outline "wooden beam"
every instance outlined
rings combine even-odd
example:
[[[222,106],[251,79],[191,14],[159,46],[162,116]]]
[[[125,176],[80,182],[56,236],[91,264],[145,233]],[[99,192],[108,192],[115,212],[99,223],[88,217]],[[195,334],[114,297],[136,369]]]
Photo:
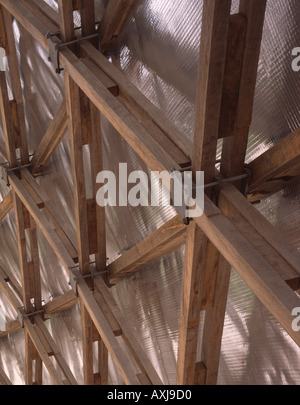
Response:
[[[227,300],[231,269],[231,267],[221,254],[218,263],[218,270],[216,279],[216,283],[214,291],[215,297],[214,306],[205,312],[205,318],[203,332],[201,352],[201,357],[202,361],[205,366],[205,385],[216,385],[218,376],[219,364],[224,323]]]
[[[229,219],[223,216],[220,211],[219,215],[207,217],[205,213],[200,217],[194,219],[195,221],[224,257],[245,281],[261,301],[274,316],[297,344],[300,345],[300,338],[299,334],[292,330],[292,318],[291,313],[293,308],[299,306],[299,299],[296,295],[279,275],[274,270],[271,266],[249,243],[230,221]],[[204,202],[208,208],[212,203],[206,197]]]
[[[44,308],[44,315],[47,319],[48,318],[55,314],[59,312],[64,311],[72,307],[77,303],[79,299],[75,294],[73,290],[71,290],[62,295],[54,298],[53,300],[44,305],[43,310]]]
[[[35,322],[36,330],[38,330],[39,329],[41,333],[44,337],[48,345],[49,345],[54,357],[62,372],[66,379],[63,384],[66,384],[66,382],[71,385],[77,385],[77,382],[74,377],[70,369],[61,353],[61,352],[58,346],[50,334],[43,321],[40,315],[39,315],[35,317]]]
[[[67,130],[67,118],[66,103],[64,99],[60,105],[52,121],[41,142],[36,150],[32,160],[32,167],[34,173],[38,172],[42,166],[46,165],[52,153],[58,145],[63,137]]]
[[[244,163],[248,138],[248,133],[251,119],[256,81],[258,61],[260,49],[266,2],[255,0],[250,2],[241,0],[239,12],[247,19],[247,29],[245,34],[245,22],[242,22],[241,17],[231,17],[225,69],[225,76],[219,126],[219,130],[226,128],[227,136],[223,141],[223,145],[221,165],[221,171],[225,178],[243,173]],[[214,289],[214,303],[212,308],[206,311],[204,324],[201,356],[206,368],[206,375],[205,384],[216,384],[217,382],[223,330],[230,277],[230,265],[234,265],[231,257],[231,262],[219,246],[209,237],[220,252],[217,277]],[[231,214],[231,207],[226,205],[224,201],[219,201],[219,206],[227,216]],[[227,84],[229,68],[232,70],[230,89],[232,93],[228,93]],[[224,102],[228,101],[228,94],[230,102],[231,110],[226,106],[224,115]],[[231,116],[231,120],[228,124],[228,116]],[[215,217],[216,222],[222,219]],[[253,254],[257,253],[254,248]]]
[[[35,202],[38,207],[43,209],[52,228],[60,239],[72,258],[74,262],[78,262],[77,243],[76,238],[72,237],[74,232],[72,228],[69,223],[65,219],[58,211],[53,203],[48,196],[29,172],[28,170],[22,170],[22,177],[21,182],[24,187],[29,194]]]
[[[22,302],[19,297],[18,298],[10,287],[8,283],[3,277],[1,273],[0,274],[0,288],[4,293],[7,297],[15,309],[16,310],[20,307],[22,306]]]
[[[266,241],[274,251],[268,255],[269,259],[274,261],[273,265],[281,275],[284,280],[288,282],[295,280],[294,290],[297,290],[297,280],[300,274],[300,256],[298,251],[293,245],[289,243],[287,239],[282,232],[274,227],[259,211],[255,209],[237,189],[232,184],[224,184],[220,192],[220,200],[225,202],[230,208],[231,213],[238,213],[256,232],[256,242],[262,239]],[[266,248],[266,246],[261,240],[261,245]],[[249,235],[252,240],[254,235],[252,231],[253,236]],[[244,235],[248,235],[246,231]]]
[[[180,169],[178,163],[173,159],[166,155],[165,151],[158,142],[153,139],[151,135],[140,124],[135,117],[128,113],[128,110],[117,101],[113,95],[109,92],[98,78],[94,76],[84,64],[74,56],[69,49],[63,48],[60,54],[60,62],[67,72],[90,99],[93,103],[108,119],[116,129],[133,148],[152,170],[157,171]],[[1,0],[0,2],[31,34],[46,50],[49,50],[46,37],[47,31],[33,13],[18,0],[6,1],[8,0]]]
[[[127,322],[109,291],[103,280],[99,276],[95,280],[95,284],[101,294],[112,312],[121,328],[122,332],[122,337],[127,345],[130,351],[137,363],[141,370],[148,378],[150,382],[154,385],[162,385],[162,382],[152,364],[149,360],[143,349],[140,345],[137,338],[130,327],[129,327]]]
[[[239,94],[235,117],[234,129],[231,136],[224,139],[223,144],[223,149],[221,167],[221,172],[225,177],[229,177],[241,174],[243,171],[248,140],[249,128],[251,123],[255,90],[256,86],[257,70],[259,59],[265,13],[266,5],[266,0],[240,0],[239,13],[243,15],[247,18],[247,27],[244,50],[243,62],[239,87]]]
[[[67,110],[69,125],[71,160],[74,188],[75,219],[76,221],[78,252],[79,270],[82,275],[86,275],[90,273],[90,238],[88,222],[88,210],[85,183],[85,177],[82,145],[90,142],[91,137],[96,138],[98,138],[100,127],[100,122],[98,119],[99,129],[91,120],[91,104],[83,90],[79,88],[67,72],[65,72],[65,82]],[[92,319],[81,299],[81,311],[83,338],[83,350],[84,382],[88,385],[94,383],[93,356],[93,341],[92,337],[93,327]],[[71,0],[66,1],[59,0],[59,10],[62,16],[61,25],[62,39],[69,42],[74,36],[73,9],[73,4]],[[82,2],[81,14],[83,18],[83,29],[84,33],[89,33],[93,32],[95,28],[94,1],[86,0]],[[92,146],[98,148],[94,153],[100,159],[102,159],[101,153],[102,149],[98,147],[101,141],[101,138]],[[88,128],[88,133],[86,136],[85,128]],[[101,262],[97,259],[97,266]],[[96,120],[96,114],[92,117]],[[94,134],[89,135],[93,130]],[[101,260],[103,264],[102,256]]]
[[[40,211],[35,202],[31,196],[24,187],[21,182],[14,173],[10,173],[9,178],[10,183],[14,190],[33,218],[43,233],[67,272],[69,272],[69,267],[75,266],[71,256],[62,243],[59,238],[57,234],[47,219],[44,213]]]
[[[10,212],[13,207],[12,194],[13,193],[9,192],[6,197],[5,197],[0,205],[0,221],[2,221],[6,215]]]
[[[199,64],[199,74],[197,88],[197,97],[195,111],[195,132],[192,164],[193,172],[204,170],[205,183],[209,183],[213,181],[216,156],[217,143],[219,135],[219,123],[226,58],[231,0],[204,0],[203,7],[202,25],[200,49]]]
[[[114,47],[119,35],[121,32],[129,17],[131,12],[136,4],[136,0],[110,0],[107,6],[104,14],[101,21],[100,28],[101,49],[103,53],[109,53],[113,51]]]
[[[66,363],[61,355],[59,350],[47,329],[44,325],[39,315],[35,315],[35,324],[32,324],[28,318],[24,318],[24,323],[27,332],[39,355],[52,378],[54,383],[58,385],[65,385],[65,383],[73,385],[78,385],[74,377]],[[51,356],[54,356],[60,369],[62,373],[65,377],[65,381],[61,378],[60,374],[54,365],[51,359]]]
[[[300,128],[285,137],[279,142],[257,158],[250,162],[248,166],[251,171],[251,177],[248,192],[248,197],[249,201],[256,201],[270,196],[280,190],[300,176]]]
[[[193,145],[163,113],[148,99],[144,95],[140,90],[128,80],[124,74],[111,63],[98,51],[89,43],[83,43],[81,49],[84,55],[85,55],[99,67],[98,71],[106,74],[118,87],[119,91],[118,95],[122,101],[131,112],[135,111],[135,114],[141,123],[152,122],[169,138],[185,156],[185,158],[191,159],[193,152]],[[184,164],[184,159],[182,162],[177,161]]]
[[[6,337],[7,335],[20,331],[22,328],[22,326],[19,320],[17,319],[10,322],[6,323],[5,331],[0,331],[0,338]]]
[[[113,283],[121,276],[128,275],[138,270],[143,267],[148,263],[175,249],[183,243],[186,235],[186,228],[181,217],[177,215],[147,237],[142,241],[126,252],[112,263],[109,266],[110,282]]]
[[[86,283],[83,279],[79,279],[78,286],[78,291],[81,298],[101,337],[119,370],[126,384],[141,385],[138,379],[136,376],[135,371],[129,363],[113,333],[101,309],[98,305],[89,288]]]
[[[223,83],[226,61],[228,54],[228,36],[231,1],[205,0],[203,4],[203,9],[198,78],[192,166],[194,175],[197,171],[204,171],[205,182],[211,182],[214,178],[217,143],[219,135],[219,123],[223,90]],[[210,308],[215,298],[215,280],[219,253],[194,222],[190,225],[186,247],[181,299],[177,368],[177,384],[194,384],[196,379],[196,364],[198,333],[201,309]]]
[[[13,130],[12,117],[7,88],[5,71],[0,71],[0,107],[1,111],[2,123],[4,134],[6,149],[7,156],[10,167],[17,167],[17,161],[15,149],[15,140],[13,134]]]
[[[219,138],[224,138],[230,136],[234,133],[234,126],[238,107],[239,89],[240,78],[241,78],[244,49],[245,38],[247,26],[247,20],[245,16],[241,14],[235,14],[230,16],[227,50],[222,97],[219,127]]]
[[[51,31],[51,33],[54,33],[59,30],[60,24],[60,16],[58,12],[44,1],[42,2],[39,0],[32,0],[38,7],[35,11],[40,13],[40,10],[47,18],[47,25],[49,24],[49,20],[55,25],[56,29],[55,31]],[[27,4],[28,4],[28,0],[24,0]]]
[[[7,10],[3,9],[3,14],[5,30],[6,42],[6,52],[8,61],[10,78],[11,78],[11,83],[13,98],[16,104],[16,110],[18,123],[18,127],[20,135],[18,148],[20,149],[21,160],[22,164],[27,164],[29,161],[27,134],[25,118],[25,112],[23,100],[22,87],[18,59],[13,28],[13,18]]]
[[[186,243],[182,285],[179,333],[177,367],[177,385],[193,385],[195,380],[198,332],[200,317],[202,291],[204,282],[206,247],[207,249],[207,238],[194,221],[188,227]]]

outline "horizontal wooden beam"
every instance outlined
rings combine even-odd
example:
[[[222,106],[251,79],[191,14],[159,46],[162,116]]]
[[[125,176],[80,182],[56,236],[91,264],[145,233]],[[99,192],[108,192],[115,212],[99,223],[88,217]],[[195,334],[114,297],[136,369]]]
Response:
[[[66,104],[64,99],[58,109],[50,125],[36,151],[33,157],[32,162],[33,172],[36,173],[42,166],[46,165],[51,155],[55,149],[58,145],[67,130],[67,119]]]
[[[79,299],[75,294],[73,290],[71,290],[59,296],[54,298],[43,306],[44,314],[45,318],[49,318],[53,315],[66,310],[76,305],[79,300]]]
[[[277,192],[300,176],[300,128],[285,137],[279,142],[248,164],[248,166],[251,171],[251,178],[248,191],[248,197],[249,201],[256,201],[268,197]]]
[[[22,328],[22,326],[19,320],[17,319],[14,320],[6,323],[5,329],[3,332],[1,329],[0,334],[0,339],[5,337],[10,334],[12,334],[21,330]]]
[[[299,306],[300,302],[299,298],[290,288],[281,277],[265,259],[247,240],[230,221],[220,211],[218,215],[208,217],[205,213],[200,217],[194,219],[203,231],[216,247],[222,255],[228,262],[238,273],[253,291],[259,299],[274,316],[297,344],[300,345],[300,335],[292,329],[292,324],[293,318],[291,314],[293,309]],[[214,204],[211,201],[205,197],[205,202],[206,208]]]
[[[175,249],[183,243],[186,236],[186,228],[181,217],[177,215],[159,228],[139,243],[129,250],[124,253],[117,259],[109,265],[110,282],[113,283],[117,281],[120,277],[131,274],[133,272],[137,271],[143,267],[148,263]]]
[[[9,192],[6,197],[5,197],[0,205],[0,221],[2,221],[7,214],[11,211],[13,207],[13,203],[12,196],[11,192]]]

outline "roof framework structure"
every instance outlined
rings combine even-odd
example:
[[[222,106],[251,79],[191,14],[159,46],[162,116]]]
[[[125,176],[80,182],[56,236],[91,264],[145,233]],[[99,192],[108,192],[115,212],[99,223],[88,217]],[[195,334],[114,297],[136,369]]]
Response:
[[[237,272],[295,342],[300,346],[300,333],[292,329],[292,310],[300,305],[297,292],[300,288],[300,255],[296,248],[257,211],[251,203],[274,193],[300,176],[300,151],[299,130],[293,133],[250,164],[251,178],[246,191],[241,181],[227,182],[223,180],[244,174],[247,143],[252,114],[259,56],[267,0],[240,0],[239,14],[230,15],[231,0],[204,0],[194,138],[194,144],[187,142],[180,132],[108,59],[134,5],[134,0],[110,0],[99,27],[101,50],[97,49],[94,38],[59,48],[59,64],[64,69],[65,97],[31,160],[29,156],[21,83],[12,25],[14,18],[50,53],[47,32],[58,45],[75,39],[73,11],[80,10],[83,38],[96,33],[94,0],[58,0],[59,14],[44,2],[33,0],[0,0],[0,46],[6,49],[14,100],[9,100],[5,72],[0,72],[0,105],[5,141],[1,148],[9,163],[8,178],[11,190],[0,206],[0,221],[13,209],[15,214],[22,283],[18,282],[8,268],[0,269],[0,287],[16,310],[22,306],[22,322],[18,319],[7,325],[5,332],[0,332],[0,338],[23,327],[25,336],[26,384],[43,384],[42,362],[50,373],[54,384],[78,384],[44,322],[52,314],[70,307],[80,301],[83,344],[84,384],[108,384],[108,352],[119,370],[126,384],[163,384],[159,376],[110,293],[108,286],[124,276],[138,271],[147,263],[176,248],[185,241],[185,253],[179,325],[177,384],[217,384],[222,335],[231,268]],[[96,204],[96,175],[103,169],[100,124],[100,111],[152,171],[179,169],[191,166],[193,171],[204,170],[206,184],[219,180],[219,188],[206,192],[204,214],[184,224],[179,214],[109,265],[107,274],[105,235],[105,209]],[[62,225],[63,219],[53,215],[53,205],[35,179],[69,128],[77,238],[74,242]],[[42,306],[39,254],[37,239],[37,227],[43,233],[69,276],[71,269],[77,268],[77,296],[72,290]],[[83,157],[83,145],[90,147],[93,199],[86,197]],[[197,363],[198,323],[205,312],[205,317],[201,350],[201,361]],[[216,170],[217,141],[222,137],[223,143],[220,171]],[[122,341],[139,369],[139,373],[127,362]],[[96,258],[96,274],[91,279],[90,257],[94,253]],[[10,384],[8,377],[0,369],[0,384]],[[30,258],[26,247],[26,234],[30,242]]]

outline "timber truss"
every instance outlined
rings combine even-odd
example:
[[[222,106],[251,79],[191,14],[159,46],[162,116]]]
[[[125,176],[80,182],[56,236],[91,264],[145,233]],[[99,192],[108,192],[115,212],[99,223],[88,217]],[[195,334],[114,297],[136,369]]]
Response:
[[[6,331],[0,332],[0,338],[23,327],[25,335],[26,384],[43,384],[42,363],[46,366],[55,384],[78,384],[44,322],[53,313],[66,309],[80,301],[83,337],[84,384],[108,384],[108,351],[127,384],[161,384],[160,378],[114,300],[107,286],[140,269],[148,262],[173,250],[182,243],[186,244],[179,325],[177,384],[216,384],[231,267],[236,271],[296,343],[300,346],[300,334],[292,329],[292,309],[300,306],[299,296],[294,292],[300,289],[300,254],[250,203],[270,195],[300,176],[300,142],[299,131],[294,132],[249,165],[252,174],[247,194],[241,192],[241,182],[221,183],[216,197],[206,193],[204,214],[185,225],[179,215],[175,217],[109,265],[109,277],[106,273],[105,211],[95,203],[97,173],[102,170],[100,111],[148,166],[155,171],[178,169],[192,165],[192,171],[204,170],[206,183],[243,174],[249,129],[251,120],[266,5],[266,0],[240,0],[239,14],[230,15],[231,0],[204,0],[196,110],[194,144],[188,142],[178,130],[107,58],[134,5],[136,0],[110,0],[100,25],[95,27],[94,0],[58,0],[59,14],[41,0],[0,0],[0,45],[7,51],[13,98],[9,101],[5,73],[0,74],[0,104],[5,141],[0,150],[7,157],[6,177],[11,189],[0,205],[0,221],[13,209],[15,214],[20,264],[21,286],[8,268],[0,269],[0,286],[18,313],[16,320],[7,325]],[[65,98],[30,162],[28,151],[22,91],[12,25],[15,18],[57,62],[65,77]],[[34,179],[69,128],[77,235],[77,240],[71,240],[64,220],[53,215],[53,204]],[[73,290],[42,306],[37,228],[44,234],[69,276],[75,265],[76,294]],[[86,199],[83,163],[83,145],[89,145],[91,153],[91,170],[94,198]],[[61,46],[75,39],[73,10],[80,10],[82,24],[81,33],[86,40]],[[200,362],[196,361],[199,320],[205,311],[205,318]],[[224,137],[220,172],[215,167],[217,140]],[[96,272],[93,276],[93,289],[89,277],[91,273],[90,254],[96,254]],[[123,347],[127,347],[139,373],[126,360]],[[6,375],[0,369],[0,384],[11,384]],[[94,342],[98,343],[96,372],[93,362]],[[29,259],[25,241],[25,234],[29,235],[30,255]],[[100,39],[101,51],[93,35],[97,29]],[[126,346],[120,345],[119,339],[124,339]],[[17,158],[17,151],[21,157],[21,163]]]

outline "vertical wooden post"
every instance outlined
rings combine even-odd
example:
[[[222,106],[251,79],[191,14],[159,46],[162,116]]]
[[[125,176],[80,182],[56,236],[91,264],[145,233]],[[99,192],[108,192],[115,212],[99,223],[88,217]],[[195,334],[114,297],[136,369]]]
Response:
[[[100,113],[92,104],[66,72],[65,81],[67,110],[69,121],[70,143],[74,189],[75,212],[77,228],[79,268],[82,275],[90,274],[90,240],[93,235],[89,233],[88,204],[86,196],[82,145],[91,144],[90,148],[92,173],[93,194],[95,199],[95,186],[98,169],[102,164],[102,155],[100,125]],[[93,361],[93,321],[81,300],[81,305],[83,336],[84,378],[85,384],[93,384],[98,381],[94,380]],[[97,242],[96,265],[98,271],[104,271],[106,266],[105,212],[96,208],[97,218]],[[59,0],[59,8],[62,18],[62,25],[63,41],[69,41],[74,37],[73,14],[73,0]],[[81,3],[81,12],[83,27],[83,36],[95,31],[94,1],[86,0]],[[101,365],[101,383],[107,382],[107,356],[104,349],[98,351],[98,361]]]

